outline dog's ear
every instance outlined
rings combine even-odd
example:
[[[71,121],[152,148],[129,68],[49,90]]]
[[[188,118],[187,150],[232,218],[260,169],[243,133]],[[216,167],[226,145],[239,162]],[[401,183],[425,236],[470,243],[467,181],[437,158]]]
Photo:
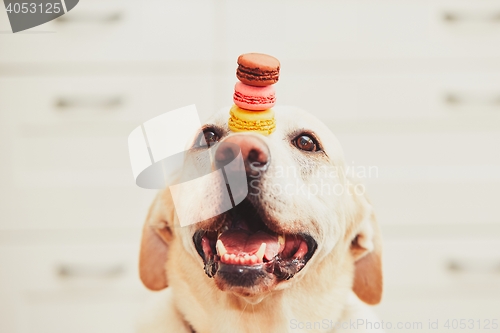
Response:
[[[171,198],[167,190],[159,193],[151,206],[143,228],[139,259],[139,269],[140,277],[144,285],[148,288],[156,291],[164,289],[168,286],[166,271],[166,263],[168,251],[168,244],[172,238],[172,234],[167,222],[173,216],[167,216],[169,215],[167,206],[171,204]]]
[[[382,263],[381,256],[382,252],[381,237],[380,231],[371,206],[364,195],[359,195],[355,193],[351,193],[354,197],[356,209],[355,218],[355,235],[351,242],[351,252],[355,261],[355,273],[353,286],[353,290],[360,299],[366,303],[374,305],[380,302],[382,295],[383,286]]]

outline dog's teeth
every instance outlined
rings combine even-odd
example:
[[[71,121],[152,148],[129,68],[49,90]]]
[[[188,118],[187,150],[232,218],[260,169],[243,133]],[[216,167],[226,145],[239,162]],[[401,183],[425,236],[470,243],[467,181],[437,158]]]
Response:
[[[220,256],[224,256],[227,252],[227,251],[224,245],[220,239],[216,241],[216,248],[219,255]]]
[[[255,255],[256,255],[256,257],[260,260],[258,261],[263,261],[263,258],[265,253],[266,247],[266,243],[262,243],[259,249]]]
[[[280,245],[284,245],[286,241],[285,236],[286,235],[279,235],[278,238],[278,242]]]

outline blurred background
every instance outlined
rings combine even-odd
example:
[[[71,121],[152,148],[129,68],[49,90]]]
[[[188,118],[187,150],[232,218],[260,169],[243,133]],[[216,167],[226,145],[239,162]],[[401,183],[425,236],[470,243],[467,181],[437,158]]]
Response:
[[[127,136],[137,125],[161,113],[195,103],[203,119],[219,108],[231,106],[237,56],[245,52],[264,52],[281,60],[281,78],[276,87],[279,104],[301,106],[322,119],[339,137],[349,166],[375,166],[379,172],[364,180],[384,235],[385,296],[375,310],[385,322],[423,322],[423,328],[407,325],[405,332],[427,331],[429,321],[439,320],[439,331],[451,331],[454,319],[475,320],[475,327],[468,332],[483,332],[486,321],[500,318],[500,215],[499,211],[500,151],[500,1],[475,0],[284,1],[225,1],[83,0],[70,12],[55,21],[12,35],[5,10],[0,9],[0,333],[134,332],[136,317],[152,295],[139,282],[137,269],[140,229],[155,192],[135,187],[128,155]],[[449,330],[443,327],[449,318]]]

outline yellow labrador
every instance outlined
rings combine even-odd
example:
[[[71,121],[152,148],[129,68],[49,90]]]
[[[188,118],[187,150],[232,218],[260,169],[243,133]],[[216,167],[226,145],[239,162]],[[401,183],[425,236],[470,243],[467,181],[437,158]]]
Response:
[[[292,107],[276,107],[277,130],[267,137],[253,132],[232,133],[227,126],[228,110],[222,110],[205,124],[191,144],[193,148],[186,154],[186,162],[200,161],[198,154],[218,143],[228,142],[240,147],[248,180],[248,193],[243,202],[227,212],[185,227],[179,225],[178,214],[189,214],[193,219],[216,207],[221,199],[222,185],[207,182],[202,186],[181,190],[177,195],[182,199],[175,207],[170,190],[160,192],[151,207],[144,226],[140,256],[140,277],[147,288],[162,291],[161,304],[143,326],[141,332],[211,333],[258,332],[318,332],[367,331],[360,321],[374,319],[367,304],[378,304],[382,294],[381,239],[371,206],[361,188],[346,177],[342,149],[332,132],[320,121],[308,113]],[[214,164],[232,154],[228,149],[217,148],[214,160],[201,162]],[[205,138],[208,146],[200,145],[200,137]]]

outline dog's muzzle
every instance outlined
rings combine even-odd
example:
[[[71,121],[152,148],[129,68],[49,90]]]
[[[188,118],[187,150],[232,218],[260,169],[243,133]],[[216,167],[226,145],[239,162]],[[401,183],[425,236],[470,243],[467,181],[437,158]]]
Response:
[[[218,275],[233,285],[247,287],[258,283],[259,279],[263,279],[269,274],[273,274],[280,280],[289,280],[302,269],[313,255],[317,247],[316,241],[310,236],[304,233],[296,234],[278,234],[269,229],[263,220],[259,218],[250,202],[246,198],[241,204],[227,213],[224,224],[216,230],[205,230],[201,229],[195,232],[193,240],[197,251],[204,261],[206,274],[210,277]]]
[[[209,277],[220,277],[227,283],[234,286],[248,287],[270,279],[276,280],[289,280],[305,266],[316,250],[317,244],[313,238],[305,233],[289,234],[275,232],[271,229],[278,230],[276,223],[263,216],[262,209],[259,210],[249,198],[250,193],[240,204],[208,223],[202,224],[206,227],[195,232],[193,239],[196,250],[203,259],[206,273]],[[271,161],[270,151],[264,140],[255,135],[237,134],[228,137],[219,144],[215,153],[215,164],[225,165],[241,152],[244,164],[248,182],[263,177]],[[226,168],[227,173],[232,172]]]

